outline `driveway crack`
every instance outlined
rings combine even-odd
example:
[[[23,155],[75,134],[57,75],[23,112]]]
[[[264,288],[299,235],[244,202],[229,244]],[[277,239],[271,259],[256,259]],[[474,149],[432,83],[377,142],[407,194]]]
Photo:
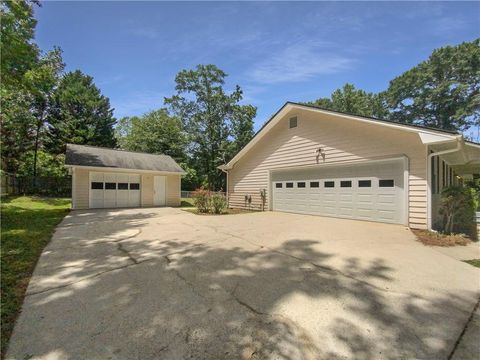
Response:
[[[128,257],[134,264],[138,264],[139,262],[138,260],[134,258],[130,252],[124,248],[122,244],[119,242],[117,242],[117,249]]]
[[[460,334],[455,343],[453,348],[448,357],[447,360],[451,360],[455,354],[455,353],[463,338],[468,328],[468,327],[472,321],[475,314],[480,305],[480,298],[479,298],[472,311],[463,328]]]

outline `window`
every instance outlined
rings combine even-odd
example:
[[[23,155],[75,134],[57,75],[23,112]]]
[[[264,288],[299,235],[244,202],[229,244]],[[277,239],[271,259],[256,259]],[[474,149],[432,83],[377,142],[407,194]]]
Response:
[[[293,188],[293,183],[291,182],[287,182],[286,184],[286,188]]]
[[[293,128],[297,127],[297,117],[293,117],[289,119],[289,128]]]
[[[298,188],[305,188],[306,184],[305,182],[298,182],[297,185]]]
[[[388,179],[390,180],[379,180],[379,187],[394,187],[394,180]]]
[[[371,180],[359,180],[358,183],[358,187],[371,187]]]
[[[283,184],[281,183],[277,183],[275,184],[276,188],[282,188],[283,186]]]
[[[315,182],[310,182],[310,187],[313,188],[319,188],[319,182],[317,181],[313,181]]]
[[[128,190],[128,183],[118,183],[118,190]]]
[[[324,187],[327,188],[333,188],[335,185],[334,181],[325,181],[324,183]]]
[[[105,183],[105,189],[108,190],[115,190],[116,188],[116,183],[115,183],[107,182],[109,183]]]
[[[138,183],[130,183],[130,190],[139,190],[140,188],[140,184]]]
[[[342,181],[341,180],[340,185],[342,188],[345,187],[352,187],[352,181]]]
[[[103,182],[91,182],[91,189],[103,189]]]

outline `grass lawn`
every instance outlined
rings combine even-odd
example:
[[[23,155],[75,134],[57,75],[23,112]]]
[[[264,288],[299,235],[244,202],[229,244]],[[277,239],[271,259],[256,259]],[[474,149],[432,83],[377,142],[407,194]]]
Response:
[[[471,260],[464,260],[464,262],[465,262],[476,267],[479,267],[480,269],[480,259],[475,259]]]
[[[194,207],[194,203],[193,198],[181,198],[181,207]]]
[[[21,308],[25,291],[36,263],[42,251],[51,238],[54,228],[70,210],[70,199],[58,198],[47,198],[20,196],[1,196],[1,252],[0,256],[1,264],[1,355],[5,356],[6,347],[17,316]]]

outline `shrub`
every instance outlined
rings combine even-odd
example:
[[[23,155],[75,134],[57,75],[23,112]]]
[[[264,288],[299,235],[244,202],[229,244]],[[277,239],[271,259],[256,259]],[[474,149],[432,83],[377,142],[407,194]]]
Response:
[[[209,212],[210,202],[210,191],[202,187],[200,188],[195,190],[192,195],[194,200],[194,204],[200,213],[207,213]]]
[[[443,231],[448,234],[457,233],[463,233],[473,237],[475,237],[475,231],[476,227],[475,222],[475,202],[474,195],[470,188],[466,188],[458,186],[452,186],[444,189],[441,194],[440,213],[443,217]]]
[[[210,202],[209,200],[210,205],[210,209],[212,213],[216,214],[220,214],[224,212],[227,207],[227,201],[226,197],[222,194],[218,193],[214,193],[210,195]]]

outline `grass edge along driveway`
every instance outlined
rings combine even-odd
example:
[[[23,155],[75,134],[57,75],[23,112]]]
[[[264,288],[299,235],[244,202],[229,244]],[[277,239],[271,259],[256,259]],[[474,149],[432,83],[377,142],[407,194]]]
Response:
[[[70,210],[70,199],[62,198],[48,198],[21,196],[1,196],[1,252],[0,256],[1,268],[1,357],[4,358],[9,339],[22,305],[25,292],[37,261],[43,250],[50,240],[55,228]]]

